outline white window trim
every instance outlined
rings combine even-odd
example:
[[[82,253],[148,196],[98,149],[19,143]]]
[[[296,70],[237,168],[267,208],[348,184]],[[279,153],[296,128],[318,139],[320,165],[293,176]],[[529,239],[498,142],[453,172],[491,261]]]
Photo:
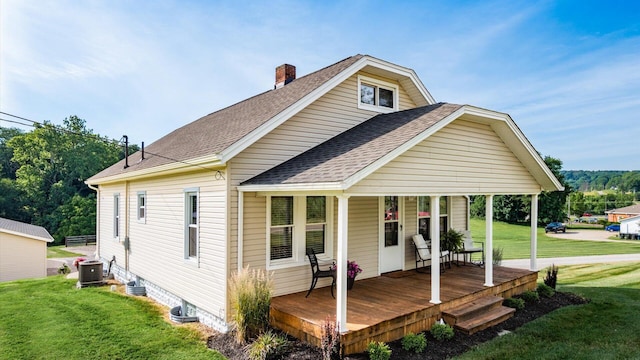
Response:
[[[120,239],[121,228],[120,223],[120,195],[119,193],[115,193],[114,195],[113,193],[113,239],[119,241]]]
[[[425,197],[429,198],[431,196],[418,196],[416,199],[416,213],[417,217],[416,224],[416,229],[419,229],[421,219],[430,219],[431,217],[432,210],[430,208],[429,214],[431,215],[427,216],[420,216],[419,213],[420,209],[419,206],[420,202],[419,198],[421,197]],[[447,218],[447,225],[448,229],[439,229],[442,231],[448,231],[451,227],[451,225],[449,219],[448,219],[450,211],[451,205],[451,197],[445,196],[441,196],[440,199],[445,198],[446,198],[447,202],[447,207],[446,212],[445,214],[441,213],[440,214],[440,218]]]
[[[388,113],[398,111],[399,107],[399,87],[395,84],[383,81],[362,75],[357,75],[357,101],[359,109],[372,111],[382,113]],[[371,84],[379,88],[387,89],[393,91],[393,98],[394,106],[391,108],[377,105],[380,102],[376,101],[376,105],[365,104],[361,103],[361,83]],[[376,90],[376,98],[378,97],[378,93]]]
[[[195,265],[198,265],[198,260],[200,256],[200,248],[201,240],[200,236],[201,214],[201,201],[199,188],[188,188],[184,190],[184,247],[183,251],[184,251],[183,257],[185,262]],[[189,213],[190,209],[189,198],[190,194],[195,194],[197,199],[197,220],[196,229],[197,243],[196,256],[189,256],[189,239],[190,217]]]
[[[271,226],[271,196],[267,196],[266,213],[267,224],[266,229],[266,257],[267,270],[272,270],[281,269],[305,265],[308,266],[308,260],[306,256],[306,196],[292,196],[294,209],[293,218],[293,228],[292,257],[287,259],[270,260],[270,250],[271,242],[270,238]],[[327,219],[325,234],[325,252],[317,257],[320,259],[330,259],[333,253],[333,229],[334,205],[333,196],[326,196]],[[281,195],[272,195],[275,196],[283,196]]]
[[[148,200],[146,195],[146,191],[141,191],[137,192],[137,198],[136,215],[137,221],[140,223],[146,223],[147,214],[147,210]],[[144,209],[144,216],[140,218],[140,211],[141,207],[140,202],[141,198],[144,198],[144,205],[142,206]]]

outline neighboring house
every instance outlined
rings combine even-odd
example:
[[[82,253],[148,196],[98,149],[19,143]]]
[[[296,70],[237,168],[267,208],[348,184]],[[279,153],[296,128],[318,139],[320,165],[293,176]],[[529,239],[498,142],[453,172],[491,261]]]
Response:
[[[640,215],[640,204],[633,205],[617,209],[613,209],[605,212],[608,216],[607,220],[610,222],[619,222],[623,219]]]
[[[3,218],[0,218],[0,282],[30,278],[47,277],[47,243],[54,241],[53,237],[42,227]]]
[[[124,160],[86,180],[98,193],[98,254],[105,261],[117,258],[113,271],[121,281],[136,279],[147,286],[147,294],[168,305],[181,304],[207,325],[226,332],[230,319],[228,280],[233,272],[246,266],[274,271],[276,296],[307,291],[311,275],[304,249],[311,247],[323,258],[337,258],[339,268],[354,259],[364,270],[357,280],[376,277],[383,273],[415,268],[412,234],[420,233],[432,241],[434,254],[438,252],[440,234],[450,228],[469,230],[469,195],[486,196],[487,208],[491,214],[494,194],[523,194],[533,196],[532,225],[537,222],[537,194],[563,188],[509,115],[477,107],[436,102],[413,70],[366,55],[356,55],[297,79],[293,65],[277,67],[275,88],[203,117],[176,130],[129,157],[127,168]],[[345,272],[339,271],[336,312],[339,323],[347,324]],[[492,286],[491,225],[488,221],[486,286]],[[431,303],[439,303],[439,266],[433,266]],[[535,268],[536,231],[532,231],[532,268]],[[330,285],[327,278],[318,287]]]

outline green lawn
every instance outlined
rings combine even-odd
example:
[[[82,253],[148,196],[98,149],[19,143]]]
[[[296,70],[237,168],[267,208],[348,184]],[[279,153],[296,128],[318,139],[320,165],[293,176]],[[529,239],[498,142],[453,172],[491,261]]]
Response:
[[[59,275],[43,279],[0,283],[0,359],[225,359],[219,353],[209,350],[196,331],[184,326],[175,326],[166,322],[158,309],[150,302],[109,291],[109,287],[75,289],[75,280],[68,280]]]
[[[457,358],[460,359],[623,359],[640,359],[640,290],[640,263],[620,263],[618,264],[603,264],[581,265],[561,267],[559,274],[559,290],[577,293],[591,300],[589,304],[577,306],[565,307],[527,324],[510,334],[486,343]]]
[[[635,244],[626,243],[569,240],[547,237],[543,228],[537,228],[538,238],[538,258],[597,255],[640,253],[640,241]],[[503,248],[503,259],[521,259],[530,257],[530,226],[515,225],[499,222],[494,222],[493,227],[493,248]],[[473,238],[478,241],[485,241],[485,220],[471,219],[470,227]]]
[[[57,246],[53,246],[47,247],[47,257],[50,258],[56,258],[75,257],[79,257],[84,255],[70,251],[72,248],[65,247],[64,245],[59,245]]]

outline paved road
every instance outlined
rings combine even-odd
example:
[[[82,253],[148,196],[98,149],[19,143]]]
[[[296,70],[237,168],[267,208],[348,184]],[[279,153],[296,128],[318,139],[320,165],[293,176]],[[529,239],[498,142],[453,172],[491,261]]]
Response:
[[[572,265],[579,264],[602,263],[633,261],[640,261],[640,254],[620,254],[618,255],[601,255],[573,257],[545,258],[537,258],[537,264],[538,270],[542,270],[552,265]],[[602,230],[576,230],[570,229],[565,233],[549,233],[547,236],[566,239],[577,240],[583,240],[611,242],[626,242],[638,244],[639,240],[611,240],[608,238],[616,234]],[[503,260],[501,265],[508,267],[527,269],[530,267],[530,259],[518,259],[516,260]]]

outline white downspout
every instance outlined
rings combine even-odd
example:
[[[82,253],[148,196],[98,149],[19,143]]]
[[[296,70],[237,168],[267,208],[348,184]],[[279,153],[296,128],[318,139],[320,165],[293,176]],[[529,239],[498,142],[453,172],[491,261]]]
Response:
[[[99,187],[95,187],[91,184],[87,184],[88,187],[93,190],[96,191],[96,250],[95,255],[96,253],[96,258],[100,259],[100,191]]]
[[[238,189],[238,207],[237,214],[238,218],[237,225],[238,226],[237,231],[237,270],[240,271],[243,269],[243,231],[244,217],[243,213],[244,205],[244,192]]]

